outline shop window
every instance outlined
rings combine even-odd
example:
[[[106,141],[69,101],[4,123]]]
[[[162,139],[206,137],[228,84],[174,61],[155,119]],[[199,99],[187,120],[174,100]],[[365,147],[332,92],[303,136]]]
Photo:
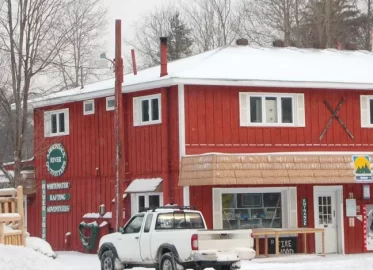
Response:
[[[282,196],[281,192],[269,192],[267,193],[248,193],[226,194],[222,194],[222,209],[223,229],[233,229],[256,228],[283,228],[282,219]]]
[[[141,97],[137,97],[133,99],[133,108],[134,126],[148,125],[153,124],[157,124],[161,123],[161,94],[147,96]]]
[[[138,194],[133,194],[132,203],[132,205],[136,208],[133,208],[134,213],[138,213],[146,208],[153,208],[158,207],[163,205],[163,194],[161,193],[142,193]]]
[[[361,126],[365,128],[373,128],[373,95],[361,95],[360,97],[360,101],[361,121]]]
[[[48,111],[44,112],[44,133],[45,137],[61,136],[70,134],[69,133],[69,109],[61,109],[63,110]]]
[[[241,126],[305,126],[304,96],[303,94],[294,94],[262,93],[240,93],[240,122]]]

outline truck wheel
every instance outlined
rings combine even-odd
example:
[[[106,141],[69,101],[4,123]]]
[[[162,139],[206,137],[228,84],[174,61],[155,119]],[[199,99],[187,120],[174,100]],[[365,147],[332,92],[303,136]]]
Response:
[[[174,259],[172,253],[165,253],[161,258],[161,260],[159,270],[176,270]]]
[[[231,265],[222,265],[218,266],[215,266],[214,269],[217,270],[231,270],[232,266],[231,268]]]
[[[101,258],[101,270],[115,270],[115,257],[112,251],[110,250],[108,250],[104,252]]]

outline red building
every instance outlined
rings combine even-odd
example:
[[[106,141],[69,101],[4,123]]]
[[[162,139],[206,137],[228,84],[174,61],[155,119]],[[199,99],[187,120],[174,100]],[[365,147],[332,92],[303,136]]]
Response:
[[[151,68],[124,76],[123,91],[124,123],[123,153],[125,162],[124,195],[125,220],[144,207],[173,203],[197,206],[203,213],[210,228],[243,228],[266,227],[286,228],[303,227],[325,227],[328,253],[359,253],[371,249],[369,237],[365,242],[363,211],[373,204],[370,194],[372,186],[371,160],[373,136],[373,78],[370,71],[373,61],[373,54],[368,52],[285,48],[258,48],[241,45],[220,48],[174,62]],[[85,86],[83,89],[73,89],[29,102],[34,110],[35,138],[35,175],[38,185],[37,195],[28,202],[28,229],[31,234],[45,237],[56,250],[67,249],[82,250],[78,228],[80,223],[90,217],[96,217],[100,204],[110,213],[113,204],[115,179],[115,151],[113,127],[114,91],[114,79]],[[310,252],[320,252],[321,237],[309,235],[307,244]],[[297,247],[302,247],[302,239],[295,238]],[[109,227],[114,227],[109,217]]]

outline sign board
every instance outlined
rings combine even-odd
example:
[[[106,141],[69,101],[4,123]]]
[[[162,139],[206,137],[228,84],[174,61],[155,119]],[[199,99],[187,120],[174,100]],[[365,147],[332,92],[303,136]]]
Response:
[[[59,205],[57,206],[48,206],[47,208],[47,212],[50,213],[61,213],[70,212],[71,208],[69,205]]]
[[[297,253],[296,242],[297,244],[297,237],[280,237],[279,240],[279,248],[280,254],[293,254]],[[275,238],[268,238],[268,250],[269,254],[275,254]]]
[[[70,200],[71,196],[70,194],[66,193],[64,194],[51,194],[47,195],[47,200],[50,201],[63,201]]]
[[[60,143],[55,143],[48,149],[46,161],[46,166],[49,173],[53,176],[58,177],[62,175],[65,171],[67,166],[67,154],[62,144]]]
[[[361,183],[373,182],[371,166],[371,157],[369,156],[361,155],[354,155],[356,156],[352,156],[353,165],[354,169],[354,173],[356,182]]]
[[[70,183],[68,182],[63,182],[59,183],[51,183],[47,184],[47,189],[50,190],[64,189],[68,189],[70,187]]]
[[[42,239],[45,240],[46,240],[46,212],[47,214],[46,207],[46,180],[42,180],[42,205],[41,203],[42,207]]]
[[[304,227],[308,227],[308,203],[307,198],[302,198],[302,226]]]
[[[356,217],[357,213],[356,199],[346,199],[346,216],[349,217]]]

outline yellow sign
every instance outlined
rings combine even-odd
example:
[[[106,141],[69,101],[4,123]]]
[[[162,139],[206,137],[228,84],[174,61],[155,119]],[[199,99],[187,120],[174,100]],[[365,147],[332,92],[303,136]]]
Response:
[[[353,161],[355,178],[357,182],[372,182],[371,160],[370,156],[353,156]]]

